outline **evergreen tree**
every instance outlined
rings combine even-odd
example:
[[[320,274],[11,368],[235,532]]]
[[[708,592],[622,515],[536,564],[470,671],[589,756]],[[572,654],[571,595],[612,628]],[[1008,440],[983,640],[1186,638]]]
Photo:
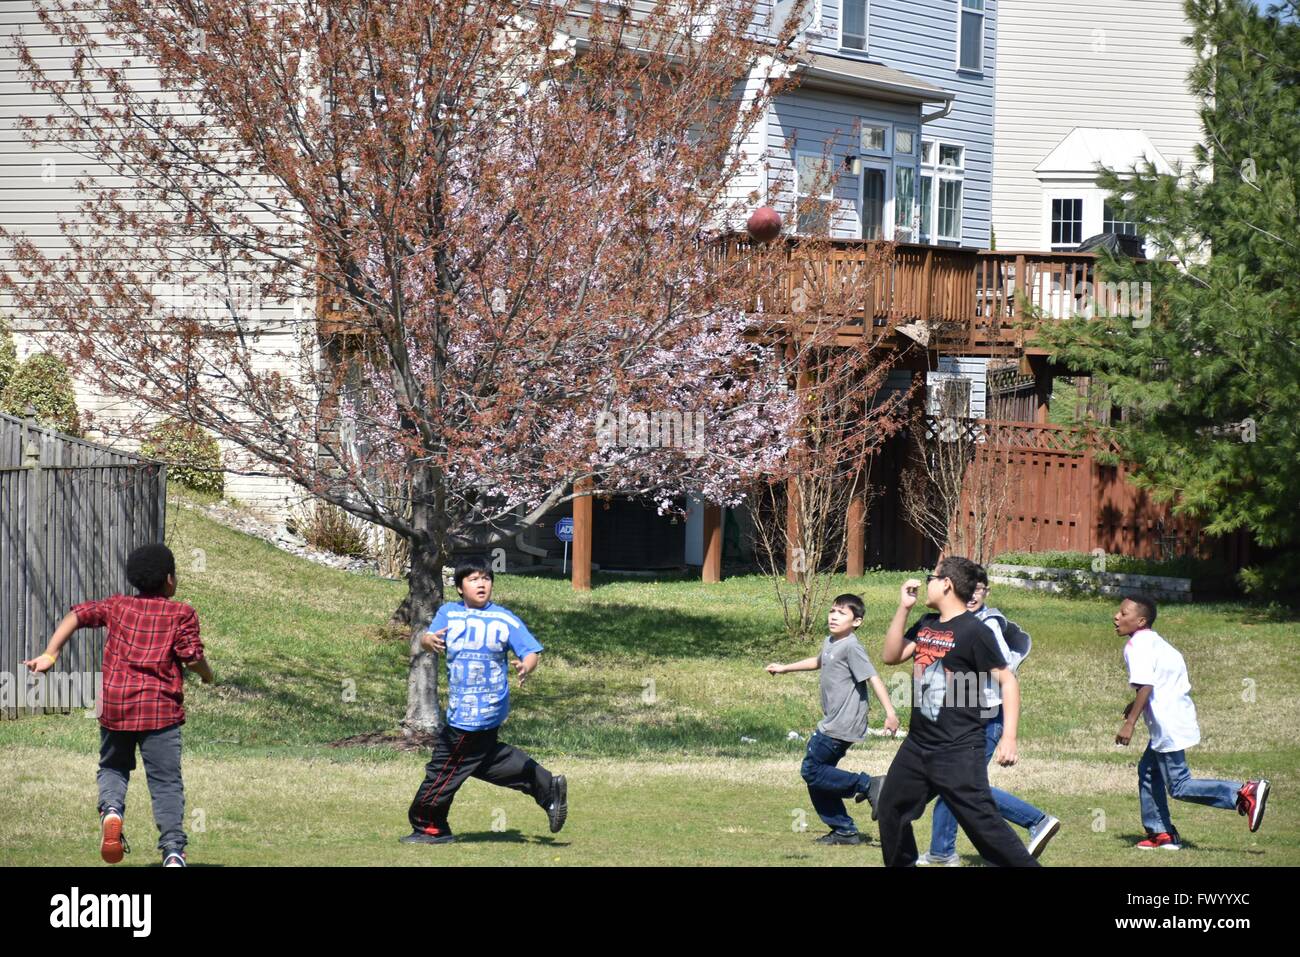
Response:
[[[1243,582],[1256,593],[1290,595],[1300,562],[1300,285],[1300,5],[1293,0],[1262,13],[1246,0],[1189,0],[1185,8],[1194,33],[1185,40],[1199,55],[1188,81],[1199,100],[1204,135],[1190,169],[1176,168],[1173,175],[1160,175],[1148,163],[1129,171],[1102,171],[1099,181],[1161,251],[1151,262],[1103,255],[1100,279],[1138,289],[1151,310],[1118,309],[1099,298],[1094,316],[1047,324],[1044,334],[1058,360],[1093,373],[1124,413],[1111,427],[1140,484],[1174,505],[1176,513],[1197,516],[1211,536],[1247,529],[1272,558],[1243,574]]]

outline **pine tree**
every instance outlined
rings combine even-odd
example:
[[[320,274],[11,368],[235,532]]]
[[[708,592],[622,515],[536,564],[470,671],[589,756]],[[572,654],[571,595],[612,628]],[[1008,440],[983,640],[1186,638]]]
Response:
[[[1104,255],[1099,272],[1104,283],[1137,284],[1150,311],[1096,308],[1103,315],[1048,324],[1044,334],[1059,361],[1094,372],[1124,414],[1111,428],[1140,484],[1173,505],[1176,513],[1198,517],[1211,536],[1247,529],[1270,558],[1243,573],[1243,584],[1256,593],[1288,594],[1300,561],[1300,269],[1300,4],[1291,0],[1262,15],[1248,0],[1189,0],[1185,8],[1194,33],[1185,40],[1199,55],[1188,82],[1199,100],[1204,135],[1190,168],[1161,176],[1148,163],[1130,171],[1102,171],[1099,181],[1161,251],[1149,262]]]

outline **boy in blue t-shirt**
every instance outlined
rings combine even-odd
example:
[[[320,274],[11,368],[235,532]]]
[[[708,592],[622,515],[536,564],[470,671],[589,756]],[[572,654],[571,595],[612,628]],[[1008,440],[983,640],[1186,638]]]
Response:
[[[439,733],[424,779],[408,812],[413,832],[400,840],[404,843],[445,844],[455,840],[446,820],[456,791],[470,776],[529,794],[547,813],[552,834],[561,830],[567,815],[567,783],[563,775],[553,775],[523,751],[498,740],[498,731],[509,712],[508,651],[514,651],[520,683],[536,668],[542,647],[519,618],[501,606],[492,603],[493,571],[484,557],[470,557],[457,564],[453,580],[463,600],[441,605],[421,642],[425,650],[446,655],[449,677],[446,720]]]

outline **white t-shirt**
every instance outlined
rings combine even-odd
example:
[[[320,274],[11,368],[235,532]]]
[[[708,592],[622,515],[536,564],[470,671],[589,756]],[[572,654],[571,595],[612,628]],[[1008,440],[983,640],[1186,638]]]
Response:
[[[1123,651],[1131,685],[1152,685],[1152,691],[1143,715],[1149,730],[1150,744],[1155,751],[1164,753],[1180,751],[1200,743],[1200,734],[1194,705],[1190,696],[1190,683],[1184,659],[1178,651],[1151,629],[1140,629],[1131,636]]]

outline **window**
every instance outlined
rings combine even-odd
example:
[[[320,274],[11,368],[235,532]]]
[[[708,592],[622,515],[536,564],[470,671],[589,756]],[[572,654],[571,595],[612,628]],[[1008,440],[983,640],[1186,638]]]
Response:
[[[869,125],[864,124],[861,129],[860,146],[862,151],[880,153],[887,152],[888,132],[888,127]]]
[[[900,242],[914,242],[915,190],[915,170],[910,166],[895,166],[895,239]]]
[[[960,244],[962,236],[964,181],[964,146],[955,143],[927,140],[923,140],[921,177],[919,187],[919,241]]]
[[[829,235],[834,204],[833,197],[833,185],[829,158],[820,153],[810,153],[796,152],[796,183],[797,233],[805,235]]]
[[[958,0],[960,21],[959,25],[958,58],[958,69],[978,72],[983,70],[983,56],[985,20],[985,0]]]
[[[869,0],[842,0],[841,35],[840,48],[867,51],[867,41],[869,14]]]
[[[1051,246],[1054,251],[1069,250],[1083,241],[1083,198],[1078,198],[1052,199],[1051,238]]]
[[[914,140],[914,132],[906,130],[898,130],[895,135],[895,153],[902,154],[910,156],[914,154],[915,147]]]
[[[1103,232],[1121,235],[1138,236],[1138,232],[1136,222],[1122,218],[1126,213],[1122,207],[1118,210],[1113,207],[1110,202],[1105,202],[1103,214]]]

